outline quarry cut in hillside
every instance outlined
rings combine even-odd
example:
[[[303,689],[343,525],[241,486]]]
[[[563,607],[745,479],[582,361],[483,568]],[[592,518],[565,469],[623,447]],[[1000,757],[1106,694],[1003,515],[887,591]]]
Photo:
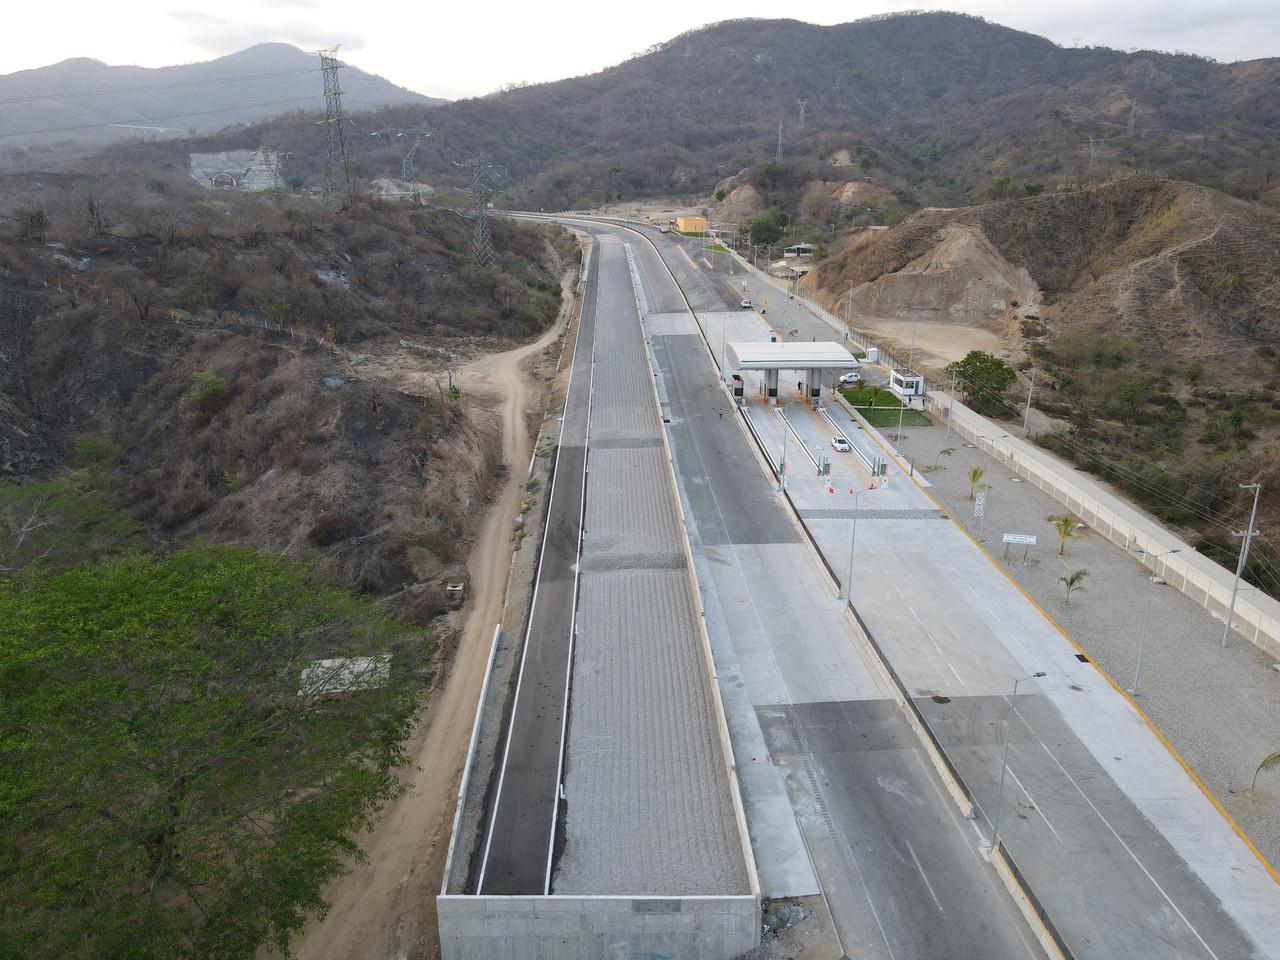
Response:
[[[838,313],[852,281],[855,319],[929,322],[982,328],[999,334],[1016,356],[1025,353],[1034,341],[1047,342],[1067,334],[1108,334],[1126,339],[1145,362],[1159,364],[1222,360],[1206,377],[1228,379],[1250,372],[1268,372],[1280,332],[1280,213],[1199,186],[1154,178],[1132,178],[1091,188],[957,209],[927,209],[890,230],[857,232],[842,250],[820,263],[801,288]]]

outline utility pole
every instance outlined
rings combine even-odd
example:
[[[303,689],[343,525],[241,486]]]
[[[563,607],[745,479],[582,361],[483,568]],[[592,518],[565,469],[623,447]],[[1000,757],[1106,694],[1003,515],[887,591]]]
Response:
[[[1023,437],[1026,438],[1029,432],[1029,416],[1031,408],[1034,389],[1035,372],[1035,368],[1033,367],[1030,374],[1030,380],[1027,400],[1024,414],[1023,433]]]
[[[850,335],[851,329],[851,314],[853,290],[853,280],[849,280],[849,292],[847,296],[845,307],[845,326],[844,339],[847,341]]]
[[[474,207],[474,224],[472,240],[473,254],[476,264],[482,268],[487,269],[496,266],[497,257],[487,216],[488,205],[492,190],[492,182],[500,175],[486,154],[481,153],[455,164],[471,170],[472,176],[470,187]]]
[[[1015,701],[1019,684],[1028,680],[1046,677],[1046,672],[1038,671],[1028,676],[1021,677],[1015,680],[1012,695],[1010,699],[1009,715],[1007,720],[1001,772],[993,821],[993,825],[990,848],[994,851],[999,843],[999,829],[1004,788],[1008,766],[1008,759],[1013,717],[1016,711]]]
[[[340,185],[337,170],[341,170],[341,184],[344,184],[345,202],[350,205],[354,198],[345,134],[341,99],[342,95],[338,74],[341,64],[337,57],[339,46],[318,51],[322,68],[326,116],[324,121],[327,133],[326,144],[326,154],[323,171],[325,199],[332,204],[337,201]]]
[[[775,157],[775,162],[781,165],[783,154],[783,121],[779,120],[778,126],[777,143]]]
[[[1240,580],[1248,558],[1252,539],[1260,534],[1255,525],[1257,509],[1261,487],[1261,483],[1239,485],[1241,490],[1253,490],[1254,496],[1248,529],[1244,531],[1233,531],[1232,536],[1242,538],[1241,550],[1235,575],[1230,603],[1224,625],[1224,629],[1222,637],[1222,646],[1225,648],[1232,624],[1233,616]]]
[[[949,401],[947,423],[947,438],[949,439],[952,429],[954,413],[954,397],[956,382],[956,374],[953,370],[949,394]]]
[[[802,99],[797,101],[799,108],[798,130],[803,132],[805,125],[805,113],[808,100]]]

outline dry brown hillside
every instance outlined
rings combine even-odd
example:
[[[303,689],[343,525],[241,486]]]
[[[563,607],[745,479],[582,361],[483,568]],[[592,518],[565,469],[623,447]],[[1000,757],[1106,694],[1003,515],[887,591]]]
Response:
[[[1036,406],[1058,418],[1060,426],[1039,440],[1121,486],[1162,517],[1202,536],[1201,548],[1224,557],[1233,547],[1228,531],[1244,522],[1237,481],[1264,480],[1263,525],[1280,524],[1280,306],[1280,212],[1198,186],[1155,178],[1133,178],[1084,189],[966,208],[926,210],[891,230],[856,232],[805,279],[804,287],[833,310],[842,310],[852,281],[855,325],[920,326],[922,347],[947,328],[986,334],[1019,366],[1038,369]],[[1280,565],[1265,539],[1250,572],[1272,592],[1280,592]],[[1026,394],[1025,379],[1005,401],[1010,417]]]
[[[850,280],[854,283],[854,311],[872,315],[990,327],[1009,337],[1009,346],[1022,353],[1037,339],[1080,333],[1103,333],[1130,339],[1140,357],[1157,365],[1202,362],[1206,380],[1224,380],[1270,371],[1270,356],[1264,349],[1280,341],[1280,213],[1203,187],[1160,179],[1134,178],[1095,187],[968,208],[926,210],[891,230],[861,232],[806,279],[805,286],[830,307],[842,309]]]
[[[310,198],[206,192],[186,178],[127,169],[111,175],[0,177],[0,478],[47,478],[71,469],[91,471],[106,494],[164,540],[198,536],[321,561],[340,580],[380,597],[402,592],[406,613],[424,621],[440,608],[442,581],[462,564],[486,502],[501,481],[499,423],[487,404],[452,386],[459,367],[470,357],[535,337],[555,320],[570,243],[554,249],[550,233],[495,221],[500,267],[482,271],[471,262],[471,221],[451,211],[369,204],[333,212]]]

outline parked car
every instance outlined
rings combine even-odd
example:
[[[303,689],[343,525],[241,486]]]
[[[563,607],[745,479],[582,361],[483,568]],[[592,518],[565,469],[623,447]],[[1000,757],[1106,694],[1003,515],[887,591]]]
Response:
[[[831,442],[834,449],[839,452],[851,452],[851,446],[848,440],[842,435],[838,435],[833,438]]]
[[[861,374],[857,371],[851,371],[840,376],[838,382],[840,385],[849,385],[857,383],[861,381]]]
[[[746,309],[750,309],[752,306],[752,301],[747,298],[743,298],[740,304],[741,308]]]

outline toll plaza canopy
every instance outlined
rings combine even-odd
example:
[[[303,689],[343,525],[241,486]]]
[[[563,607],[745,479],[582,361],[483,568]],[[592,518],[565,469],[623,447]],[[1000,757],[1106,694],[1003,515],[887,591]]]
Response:
[[[756,342],[729,342],[728,347],[728,366],[738,370],[795,370],[854,369],[859,365],[850,352],[837,342]]]

